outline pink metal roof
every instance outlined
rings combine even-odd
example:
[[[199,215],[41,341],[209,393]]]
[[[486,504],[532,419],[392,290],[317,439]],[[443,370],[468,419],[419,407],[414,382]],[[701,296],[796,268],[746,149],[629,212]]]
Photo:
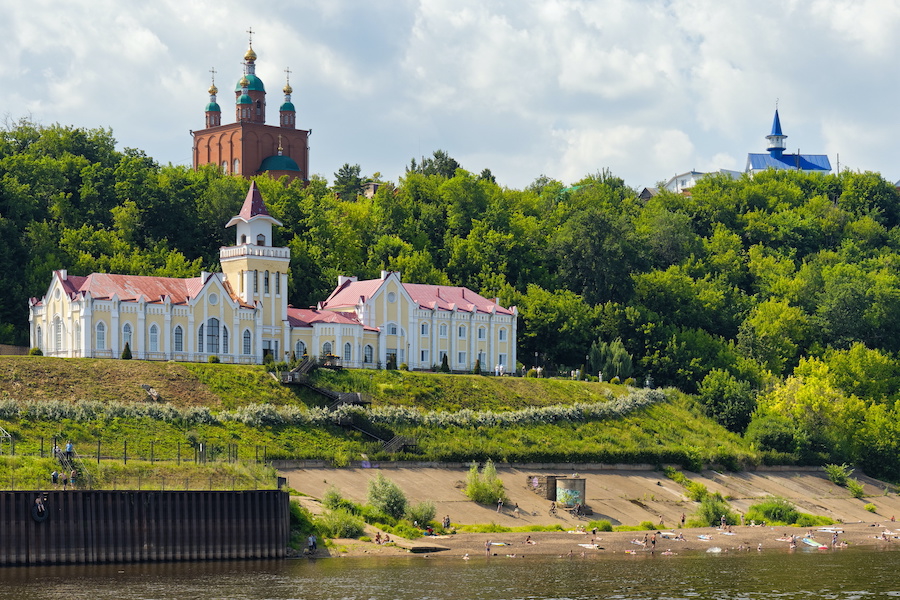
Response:
[[[288,309],[288,319],[291,327],[311,327],[316,323],[330,323],[354,325],[359,325],[360,323],[356,317],[355,313],[342,313],[329,310],[301,309],[290,307]]]
[[[264,201],[259,190],[256,185],[255,181],[252,181],[239,215],[243,220],[247,221],[256,216],[270,216]]]
[[[161,277],[94,273],[88,276],[69,276],[61,282],[66,292],[71,296],[76,294],[89,292],[96,299],[109,299],[115,296],[124,301],[136,301],[141,295],[149,302],[163,302],[163,296],[169,296],[173,304],[185,303],[190,298],[196,297],[204,287],[202,277],[184,279]]]
[[[420,307],[433,310],[451,310],[455,308],[464,312],[481,312],[488,313],[495,308],[496,314],[513,315],[512,311],[497,304],[464,287],[445,286],[403,283],[403,287],[410,296]],[[322,306],[332,310],[357,306],[361,300],[368,301],[384,282],[381,278],[372,280],[356,281],[348,280],[336,288]]]

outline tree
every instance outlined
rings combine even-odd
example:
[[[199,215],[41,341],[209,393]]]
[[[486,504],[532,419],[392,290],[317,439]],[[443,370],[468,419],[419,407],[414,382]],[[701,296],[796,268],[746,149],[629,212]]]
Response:
[[[601,373],[606,381],[616,377],[623,379],[630,377],[633,371],[633,362],[632,357],[625,348],[620,337],[609,344],[600,338],[592,344],[588,355],[588,365],[592,373]]]
[[[707,414],[731,431],[741,433],[746,429],[755,408],[755,402],[749,382],[740,381],[727,371],[720,369],[712,370],[700,383],[699,399]]]
[[[449,373],[450,371],[448,359],[448,354],[444,353],[441,359],[441,362],[440,371],[444,373]]]
[[[402,519],[407,509],[407,498],[400,488],[393,482],[389,480],[382,474],[378,473],[375,478],[369,480],[367,487],[367,502],[376,509],[396,519]]]
[[[130,346],[128,342],[126,342],[123,350],[121,355],[121,359],[125,360],[129,360],[132,359],[132,353],[130,349]]]
[[[455,174],[456,170],[460,168],[460,164],[443,150],[437,150],[433,152],[433,156],[428,158],[422,156],[421,161],[418,165],[415,159],[411,160],[410,166],[406,168],[407,173],[420,173],[426,175],[438,175],[444,178],[452,178]]]
[[[335,179],[333,187],[334,193],[343,200],[355,200],[358,194],[362,193],[365,181],[361,176],[361,167],[357,164],[351,166],[349,163],[345,163],[334,175]]]

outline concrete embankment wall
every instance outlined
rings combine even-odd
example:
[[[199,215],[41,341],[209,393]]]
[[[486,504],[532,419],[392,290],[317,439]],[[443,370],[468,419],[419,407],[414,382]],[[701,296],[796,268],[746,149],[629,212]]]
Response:
[[[75,491],[40,492],[10,491],[0,493],[0,566],[25,565],[232,559],[284,557],[289,539],[289,498],[287,493],[275,490],[253,491]],[[37,498],[43,499],[44,511],[36,509]]]

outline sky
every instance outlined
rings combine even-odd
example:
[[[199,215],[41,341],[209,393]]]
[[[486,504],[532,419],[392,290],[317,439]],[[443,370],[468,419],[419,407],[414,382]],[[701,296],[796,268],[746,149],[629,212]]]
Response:
[[[745,169],[747,152],[764,152],[777,101],[788,151],[828,155],[834,168],[877,171],[892,182],[900,178],[897,58],[900,54],[900,2],[889,0],[269,0],[254,2],[189,0],[0,0],[1,80],[6,90],[0,109],[6,125],[27,117],[36,123],[111,128],[119,148],[139,148],[162,164],[191,165],[191,130],[203,128],[211,71],[215,67],[224,124],[234,121],[233,87],[240,77],[251,28],[258,75],[267,87],[268,124],[276,124],[288,67],[299,128],[310,129],[310,171],[331,180],[344,163],[361,165],[362,173],[397,182],[411,160],[442,149],[474,174],[489,167],[499,184],[520,190],[542,175],[568,183],[606,169],[638,190],[690,170]]]

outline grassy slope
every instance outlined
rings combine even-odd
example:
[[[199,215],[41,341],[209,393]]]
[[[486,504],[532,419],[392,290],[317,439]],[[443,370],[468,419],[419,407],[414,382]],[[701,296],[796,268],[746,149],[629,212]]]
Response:
[[[492,428],[409,428],[395,432],[415,436],[426,459],[463,460],[491,457],[497,460],[548,460],[646,462],[675,461],[723,456],[739,459],[753,454],[742,440],[704,417],[691,399],[682,397],[615,420]],[[0,397],[18,400],[90,400],[146,403],[146,394],[139,385],[148,384],[158,390],[164,402],[180,408],[202,405],[216,412],[255,403],[308,407],[325,405],[323,398],[305,390],[281,385],[260,367],[109,360],[68,360],[32,357],[0,357]],[[126,439],[130,456],[147,456],[153,440],[155,457],[174,458],[180,445],[183,456],[190,451],[189,442],[199,439],[218,449],[237,443],[241,457],[254,456],[263,446],[268,456],[354,460],[363,452],[378,457],[379,446],[338,427],[284,426],[254,427],[241,423],[201,424],[155,421],[149,418],[82,421],[44,421],[21,419],[0,421],[17,439],[17,453],[37,453],[41,436],[47,445],[51,436],[75,439],[82,452],[93,452],[97,439],[101,439],[103,455],[122,455]],[[329,389],[370,393],[375,405],[415,406],[425,410],[488,410],[497,412],[535,406],[605,401],[608,393],[626,394],[624,387],[584,382],[379,371],[316,372],[315,382]]]

